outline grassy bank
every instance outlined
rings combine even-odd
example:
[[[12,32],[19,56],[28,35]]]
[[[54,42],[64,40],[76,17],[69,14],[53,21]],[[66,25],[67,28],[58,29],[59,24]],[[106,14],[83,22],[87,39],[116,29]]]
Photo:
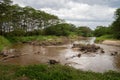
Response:
[[[2,48],[8,47],[13,44],[15,43],[24,42],[36,41],[41,42],[41,41],[45,41],[48,42],[46,41],[51,42],[56,42],[54,41],[59,42],[64,42],[66,40],[67,41],[69,39],[73,40],[71,39],[76,39],[79,37],[75,35],[71,35],[66,37],[64,36],[65,37],[61,36],[44,36],[38,35],[40,36],[27,36],[23,37],[25,36],[17,37],[6,37],[0,36],[0,51],[4,49]]]
[[[116,40],[113,35],[102,35],[104,36],[97,37],[95,42],[99,43],[105,40]]]
[[[66,36],[68,37],[62,36],[44,36],[38,35],[40,36],[27,36],[23,37],[25,36],[21,37],[7,37],[8,40],[13,43],[19,42],[23,42],[36,41],[49,41],[52,40],[50,41],[60,40],[66,38],[73,39],[77,39],[79,37],[75,35]]]
[[[88,72],[77,70],[67,66],[57,65],[46,65],[40,64],[42,65],[38,65],[26,66],[22,67],[13,65],[0,65],[0,80],[120,80],[120,73],[116,72],[112,72],[111,70],[111,72],[101,73],[90,72],[90,71]]]
[[[0,51],[4,48],[10,46],[11,45],[10,41],[6,38],[2,36],[0,36]]]
[[[7,37],[8,40],[13,43],[19,42],[23,42],[36,41],[40,41],[53,40],[59,38],[56,36],[29,36],[23,37],[25,36],[21,37]]]
[[[51,41],[55,40],[59,40],[59,37],[55,36],[34,36],[20,37],[6,37],[0,36],[0,51],[4,49],[6,47],[8,47],[14,44],[15,43],[23,42],[36,41],[46,41],[53,40]]]

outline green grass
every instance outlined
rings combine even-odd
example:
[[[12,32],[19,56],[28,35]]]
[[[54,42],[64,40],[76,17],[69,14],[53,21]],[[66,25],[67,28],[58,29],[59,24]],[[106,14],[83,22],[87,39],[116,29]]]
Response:
[[[105,40],[116,40],[113,35],[102,35],[104,36],[97,37],[95,42],[99,43],[100,42],[104,41]]]
[[[22,80],[23,78],[27,78],[27,80],[120,80],[120,73],[118,72],[114,72],[112,71],[104,73],[98,73],[87,71],[83,71],[77,70],[71,67],[59,65],[52,65],[38,64],[40,65],[35,65],[23,66],[7,65],[0,65],[0,80]]]
[[[22,42],[35,41],[41,41],[52,40],[57,38],[59,37],[53,36],[27,36],[23,37],[8,37],[8,40],[14,43],[17,42]]]
[[[34,36],[20,37],[6,37],[0,36],[0,51],[1,51],[6,47],[8,47],[14,44],[14,43],[23,42],[36,41],[50,41],[59,40],[59,37],[55,36]]]
[[[0,51],[5,47],[10,46],[11,45],[10,41],[5,38],[6,37],[0,36]]]

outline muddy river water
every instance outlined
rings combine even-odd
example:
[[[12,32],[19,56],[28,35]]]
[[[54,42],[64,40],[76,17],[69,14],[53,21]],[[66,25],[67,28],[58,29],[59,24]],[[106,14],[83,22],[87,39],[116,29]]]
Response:
[[[99,52],[87,54],[83,54],[82,53],[82,52],[75,50],[71,48],[74,43],[90,44],[94,44],[95,37],[94,39],[94,37],[84,40],[76,41],[72,43],[66,45],[56,46],[37,46],[26,44],[17,44],[11,47],[13,48],[10,49],[15,49],[19,51],[14,54],[22,54],[24,55],[15,58],[11,58],[3,61],[2,63],[9,64],[27,65],[31,64],[35,64],[46,63],[51,59],[57,60],[58,61],[62,64],[64,65],[68,65],[73,67],[77,69],[88,71],[88,70],[98,72],[103,72],[111,70],[116,71],[120,71],[120,47],[116,46],[113,46],[101,44],[95,44],[97,45],[104,49],[105,53],[103,54],[102,54]],[[70,58],[73,56],[78,54],[80,53],[82,54],[80,57],[76,57]],[[116,55],[111,55],[112,52],[114,52],[116,51],[119,53]]]

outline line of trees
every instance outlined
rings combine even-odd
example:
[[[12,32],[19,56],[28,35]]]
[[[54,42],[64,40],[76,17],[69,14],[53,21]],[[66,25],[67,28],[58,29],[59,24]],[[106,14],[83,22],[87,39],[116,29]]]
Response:
[[[98,27],[94,30],[93,34],[94,32],[94,36],[101,37],[99,36],[107,35],[111,35],[112,37],[113,38],[120,39],[120,8],[118,8],[115,13],[115,19],[110,26],[106,27],[107,26],[96,26]]]
[[[86,36],[91,36],[91,33],[93,31],[89,28],[84,26],[82,27],[76,27],[75,25],[66,23],[64,20],[60,19],[56,16],[51,14],[49,14],[43,11],[34,9],[34,8],[28,6],[26,7],[21,7],[18,5],[17,4],[13,5],[11,0],[1,0],[0,3],[0,35],[7,36],[24,36],[41,35],[49,35],[64,36],[68,36],[72,34]]]
[[[120,39],[120,8],[118,8],[115,13],[115,20],[112,24],[111,26],[112,32],[115,38]]]
[[[44,28],[48,27],[52,25],[55,25],[61,22],[63,20],[60,20],[57,16],[49,14],[39,10],[35,10],[34,8],[28,6],[26,7],[21,7],[17,5],[12,5],[12,1],[8,0],[4,0],[0,1],[0,35],[5,35],[7,33],[13,32],[19,35],[22,33],[22,34],[24,33],[31,32],[37,30],[42,30]]]

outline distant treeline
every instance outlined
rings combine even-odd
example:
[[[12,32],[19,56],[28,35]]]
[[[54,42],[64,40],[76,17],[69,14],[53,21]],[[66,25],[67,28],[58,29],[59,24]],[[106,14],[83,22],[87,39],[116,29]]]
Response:
[[[1,0],[0,3],[0,35],[7,36],[24,36],[41,35],[48,35],[65,36],[71,35],[73,34],[85,36],[91,36],[92,34],[92,30],[88,27],[85,26],[81,27],[76,27],[75,25],[66,23],[64,20],[60,19],[56,16],[51,14],[49,14],[43,11],[34,9],[34,8],[28,6],[26,7],[21,7],[18,5],[17,4],[13,5],[11,0]]]
[[[115,19],[110,26],[106,27],[107,26],[96,26],[98,27],[94,30],[93,34],[94,32],[94,35],[98,37],[106,35],[111,35],[109,37],[113,38],[120,39],[120,8],[118,8],[115,13]]]

